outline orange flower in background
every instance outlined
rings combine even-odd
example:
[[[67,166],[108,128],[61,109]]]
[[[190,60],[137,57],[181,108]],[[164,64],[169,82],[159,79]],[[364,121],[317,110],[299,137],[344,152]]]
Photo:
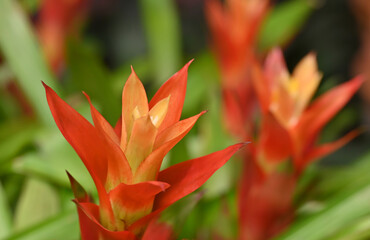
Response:
[[[339,148],[349,141],[358,134],[357,130],[351,132],[342,138],[332,143],[316,146],[315,144],[323,127],[338,113],[357,91],[363,82],[362,77],[357,77],[332,89],[319,97],[310,104],[310,102],[320,82],[322,75],[318,72],[315,54],[308,54],[296,67],[290,76],[286,66],[281,49],[274,49],[267,57],[263,73],[258,64],[254,64],[254,83],[263,114],[259,145],[260,151],[264,154],[263,158],[279,162],[285,160],[289,157],[292,157],[296,168],[299,171],[303,170],[307,164],[314,160],[330,153]]]
[[[80,24],[84,17],[87,6],[87,0],[42,0],[40,8],[39,17],[36,24],[40,42],[49,65],[54,72],[60,71],[63,66],[65,57],[65,44],[67,36],[71,31],[76,29]]]
[[[74,191],[79,212],[82,239],[135,239],[143,234],[148,223],[152,220],[163,210],[176,201],[196,190],[244,144],[237,144],[220,151],[195,159],[180,163],[160,171],[160,167],[164,157],[190,130],[198,119],[204,112],[184,120],[180,119],[186,91],[187,73],[190,62],[166,82],[162,86],[148,104],[144,87],[133,70],[124,87],[122,97],[122,118],[114,129],[90,103],[94,127],[90,123],[60,98],[52,89],[45,85],[47,99],[54,118],[61,132],[78,154],[88,170],[94,181],[99,195],[99,205],[92,203],[86,194],[78,194],[82,191]],[[72,188],[80,185],[71,178]]]
[[[223,102],[225,121],[230,131],[236,136],[243,139],[250,138],[252,127],[252,117],[256,103],[256,99],[253,88],[250,73],[251,69],[250,66],[255,57],[255,43],[260,25],[268,10],[269,0],[227,0],[224,7],[219,0],[207,0],[205,10],[212,37],[213,49],[218,61],[221,71],[221,78],[223,94]]]
[[[294,217],[294,208],[293,201],[295,188],[298,178],[309,163],[336,150],[358,135],[359,131],[354,130],[335,142],[316,146],[316,142],[322,129],[350,99],[360,87],[363,81],[360,77],[355,78],[330,90],[310,103],[311,99],[316,91],[322,77],[318,70],[315,55],[310,53],[297,65],[291,75],[287,70],[282,51],[276,48],[268,55],[263,70],[257,62],[253,62],[253,78],[255,90],[257,94],[261,108],[261,123],[255,141],[249,146],[250,152],[246,157],[239,192],[239,208],[240,212],[239,219],[240,228],[239,237],[244,240],[260,240],[271,239],[287,227]],[[280,163],[285,163],[292,160],[294,168],[284,170],[276,168]]]

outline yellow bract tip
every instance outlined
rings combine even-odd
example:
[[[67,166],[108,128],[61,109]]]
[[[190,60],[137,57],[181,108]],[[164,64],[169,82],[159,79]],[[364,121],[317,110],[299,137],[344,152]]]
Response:
[[[153,124],[156,128],[159,128],[164,119],[166,115],[168,110],[169,102],[171,95],[167,96],[169,97],[163,99],[156,104],[149,112],[150,118]]]

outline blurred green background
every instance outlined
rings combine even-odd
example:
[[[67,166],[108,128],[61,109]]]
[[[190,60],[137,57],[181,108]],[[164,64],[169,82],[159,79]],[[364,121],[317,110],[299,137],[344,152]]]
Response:
[[[219,71],[210,47],[210,39],[204,14],[204,0],[147,0],[131,1],[109,0],[84,0],[67,19],[62,25],[62,60],[53,68],[47,60],[41,38],[42,20],[53,24],[54,18],[48,19],[40,10],[47,1],[37,0],[0,0],[0,239],[70,240],[79,239],[79,229],[77,215],[65,170],[69,171],[90,192],[94,194],[95,190],[91,179],[83,165],[54,124],[46,100],[41,81],[51,86],[72,106],[89,119],[89,106],[80,91],[87,91],[95,105],[113,126],[120,115],[120,95],[132,65],[145,86],[150,98],[159,86],[191,59],[196,58],[189,70],[187,93],[182,118],[196,114],[205,109],[209,110],[185,139],[174,148],[166,159],[166,166],[218,150],[235,142],[224,130],[222,122]],[[370,239],[370,233],[370,139],[369,132],[364,133],[342,149],[310,167],[300,183],[300,190],[304,191],[303,198],[297,199],[298,216],[296,222],[278,239]],[[354,60],[361,47],[361,33],[349,0],[329,0],[323,1],[287,0],[275,2],[259,34],[258,46],[262,55],[275,46],[283,46],[290,70],[311,50],[317,52],[319,67],[325,76],[318,94],[354,76]],[[179,202],[165,212],[163,218],[172,223],[181,238],[212,239],[215,233],[232,239],[237,233],[236,212],[236,187],[240,162],[235,158],[210,179],[202,189]],[[322,142],[336,139],[350,129],[369,126],[369,106],[358,94],[326,128],[322,135]],[[225,205],[232,206],[229,212],[222,211]]]

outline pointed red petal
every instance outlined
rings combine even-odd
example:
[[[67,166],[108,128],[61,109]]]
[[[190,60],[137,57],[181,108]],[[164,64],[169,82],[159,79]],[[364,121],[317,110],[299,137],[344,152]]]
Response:
[[[175,239],[174,237],[174,233],[172,228],[169,224],[163,223],[158,222],[157,219],[153,219],[149,224],[142,238],[142,240],[170,240]]]
[[[357,77],[334,88],[321,96],[303,113],[301,118],[298,123],[294,133],[296,138],[295,142],[296,146],[296,150],[297,154],[304,154],[305,148],[313,144],[322,128],[338,113],[356,92],[359,89],[363,82],[363,77]]]
[[[46,93],[48,103],[53,116],[58,127],[63,135],[70,144],[73,147],[84,163],[90,174],[93,172],[100,182],[105,183],[107,174],[107,167],[109,148],[99,133],[89,122],[76,111],[66,103],[49,87],[43,83]]]
[[[155,149],[142,163],[139,167],[134,177],[134,182],[139,182],[146,181],[155,180],[160,168],[163,159],[168,152],[189,132],[194,125],[198,118],[206,112],[203,112],[197,115],[181,121],[170,127],[161,132],[158,136],[155,143]]]
[[[240,144],[236,144],[225,149],[199,158],[183,162],[170,167],[160,172],[157,180],[169,183],[172,186],[165,192],[161,193],[156,197],[154,209],[159,209],[170,205],[185,196],[193,192],[206,182],[213,174],[217,170],[225,164],[230,159],[233,154],[246,144],[242,143]]]
[[[113,214],[107,194],[104,185],[107,179],[107,165],[109,161],[117,162],[123,160],[121,151],[116,151],[115,145],[109,144],[99,132],[84,118],[76,111],[61,99],[59,97],[51,88],[44,84],[47,98],[50,109],[58,127],[66,139],[72,146],[80,157],[93,179],[98,191],[100,203],[108,221],[114,221]],[[129,176],[116,176],[119,177],[131,177]]]
[[[127,182],[131,181],[131,171],[125,163],[125,156],[119,147],[115,144],[106,140],[106,138],[83,117],[76,111],[61,99],[51,88],[44,84],[46,92],[48,103],[56,123],[63,135],[75,150],[92,176],[95,175],[104,186],[107,181],[118,182],[116,181]],[[108,171],[108,167],[112,171]]]
[[[160,127],[159,132],[168,127],[174,124],[180,120],[182,110],[185,98],[187,81],[188,72],[188,68],[192,61],[191,59],[184,67],[165,82],[157,92],[152,99],[149,104],[149,108],[151,108],[157,104],[161,100],[171,95],[167,114]]]
[[[316,147],[301,159],[294,159],[296,165],[298,170],[302,170],[310,163],[315,160],[323,157],[337,150],[345,145],[360,134],[362,132],[361,131],[357,129],[350,132],[343,137],[333,142],[324,144],[317,147]]]

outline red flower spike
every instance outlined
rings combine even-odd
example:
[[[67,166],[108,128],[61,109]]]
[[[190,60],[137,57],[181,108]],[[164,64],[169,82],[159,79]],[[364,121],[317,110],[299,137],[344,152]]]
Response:
[[[146,226],[163,210],[176,201],[197,189],[240,148],[244,145],[238,144],[210,155],[179,164],[159,173],[162,161],[165,156],[191,129],[197,120],[204,112],[185,120],[179,121],[186,91],[187,71],[190,62],[166,82],[155,95],[148,105],[145,90],[141,82],[133,70],[123,90],[122,102],[123,108],[122,120],[118,122],[114,130],[109,124],[92,105],[89,97],[85,94],[90,104],[94,126],[62,100],[58,96],[55,92],[45,85],[47,99],[54,118],[59,128],[67,140],[80,156],[92,177],[98,191],[99,199],[99,205],[91,203],[89,199],[79,197],[77,193],[75,202],[78,207],[81,229],[82,239],[133,239],[144,234]],[[75,181],[71,180],[72,187],[76,193],[79,188]]]
[[[264,73],[256,62],[254,66],[254,83],[263,111],[263,116],[261,134],[258,145],[259,147],[257,160],[262,157],[271,162],[282,161],[289,156],[293,158],[297,171],[300,173],[305,165],[317,157],[321,157],[336,149],[345,142],[351,138],[352,134],[340,141],[324,147],[316,149],[315,142],[321,130],[350,99],[360,87],[363,81],[361,77],[357,77],[329,91],[318,98],[308,107],[311,98],[316,90],[322,76],[318,71],[314,53],[308,54],[295,68],[291,76],[286,67],[281,49],[274,49],[268,56],[265,63]],[[265,124],[277,121],[277,124]],[[275,148],[270,146],[280,146]]]
[[[240,186],[239,198],[240,226],[240,239],[271,239],[283,230],[291,222],[294,212],[293,205],[294,189],[299,176],[312,161],[324,156],[338,149],[358,135],[361,131],[357,130],[351,132],[337,141],[316,146],[316,142],[322,129],[344,106],[361,86],[362,78],[358,77],[336,87],[319,97],[310,104],[311,99],[317,88],[322,76],[318,70],[315,54],[309,54],[299,62],[291,75],[287,69],[282,51],[275,48],[267,57],[264,68],[257,62],[253,62],[252,68],[253,84],[262,110],[261,123],[258,136],[255,142],[251,147],[251,154],[245,157],[246,164]],[[287,169],[282,173],[277,164],[288,161],[292,159],[294,170]]]

